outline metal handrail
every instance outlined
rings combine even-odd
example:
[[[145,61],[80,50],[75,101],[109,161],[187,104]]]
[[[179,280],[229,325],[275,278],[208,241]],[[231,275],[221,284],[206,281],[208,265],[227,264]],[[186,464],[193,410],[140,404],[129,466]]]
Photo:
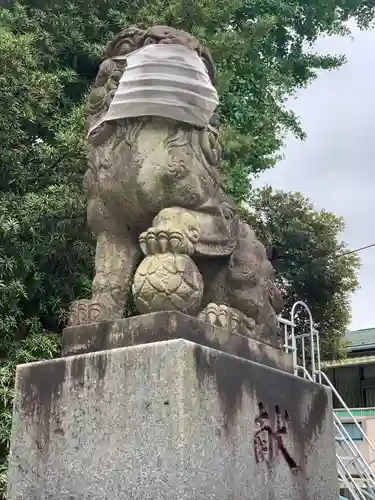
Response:
[[[344,438],[343,442],[352,454],[352,457],[348,457],[349,461],[348,463],[344,463],[345,458],[340,456],[338,452],[336,454],[337,458],[339,458],[343,461],[343,465],[345,470],[349,476],[353,476],[348,467],[353,467],[358,475],[366,482],[366,486],[371,489],[373,495],[375,495],[375,479],[374,474],[359,449],[349,435],[338,418],[334,422],[335,430]]]
[[[367,500],[367,498],[365,497],[363,492],[353,480],[349,474],[349,478],[345,470],[345,466],[339,456],[337,456],[338,466],[338,476],[339,478],[344,484],[349,491],[354,500]],[[341,467],[344,471],[344,473],[341,473],[340,468]]]
[[[321,371],[321,375],[326,385],[328,385],[340,403],[348,414],[351,419],[357,428],[360,432],[362,436],[366,441],[369,445],[374,453],[375,453],[375,448],[371,442],[368,438],[362,427],[361,427],[349,408],[348,407],[325,373]],[[338,418],[336,415],[335,416]],[[375,479],[375,474],[374,477]]]
[[[345,443],[353,455],[351,464],[363,478],[364,475],[371,484],[371,489],[373,489],[375,495],[375,475],[369,466],[359,449],[346,430],[337,416],[333,413],[334,419],[334,425],[335,429],[344,439]],[[310,381],[314,381],[312,375],[302,366],[297,365],[297,371],[303,371],[306,376]],[[342,466],[347,474],[352,477],[352,475],[348,469],[348,464],[344,464],[343,459],[337,453],[336,455]],[[373,449],[373,444],[369,441],[367,436],[357,422],[355,422],[365,439]],[[326,375],[322,371],[322,377],[325,378],[329,385],[333,387],[333,392],[336,393],[336,389],[334,388]],[[355,421],[355,419],[349,409],[343,401],[342,402],[345,408]],[[359,461],[360,468],[358,471],[357,460]],[[342,397],[337,393],[340,399]]]
[[[358,422],[338,392],[322,369],[321,364],[319,332],[314,328],[312,315],[310,310],[304,302],[298,301],[293,305],[290,319],[278,318],[279,324],[284,326],[284,350],[292,355],[294,373],[297,377],[301,374],[305,378],[313,382],[328,386],[341,404],[351,420],[359,431],[364,440],[375,454],[375,448]],[[336,449],[337,469],[338,477],[349,491],[355,500],[375,500],[375,475],[368,463],[338,417],[334,414],[334,425],[336,436],[340,438],[340,447],[350,456],[342,457]],[[298,306],[307,312],[309,319],[309,332],[301,335],[296,335],[295,312]],[[306,348],[305,338],[310,339],[311,367],[311,374],[307,367],[305,352]],[[366,491],[354,476],[350,469],[356,473],[369,491]],[[302,365],[298,364],[298,353],[300,353]],[[301,351],[297,347],[297,340],[300,341]]]

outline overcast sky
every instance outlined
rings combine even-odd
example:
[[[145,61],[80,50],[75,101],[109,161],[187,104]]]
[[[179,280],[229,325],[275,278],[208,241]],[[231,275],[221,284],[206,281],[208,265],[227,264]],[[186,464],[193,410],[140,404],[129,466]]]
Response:
[[[333,37],[318,41],[317,48],[323,52],[347,54],[347,64],[337,71],[323,72],[309,88],[300,92],[295,100],[290,105],[300,117],[308,138],[303,142],[289,137],[284,153],[286,158],[272,170],[264,173],[256,184],[260,185],[269,184],[276,188],[301,192],[313,200],[317,208],[324,208],[343,216],[347,225],[343,238],[353,249],[375,243],[375,78],[375,31],[361,32],[354,26],[352,39]],[[361,288],[352,298],[352,329],[375,327],[375,247],[360,252],[362,268],[359,275]]]

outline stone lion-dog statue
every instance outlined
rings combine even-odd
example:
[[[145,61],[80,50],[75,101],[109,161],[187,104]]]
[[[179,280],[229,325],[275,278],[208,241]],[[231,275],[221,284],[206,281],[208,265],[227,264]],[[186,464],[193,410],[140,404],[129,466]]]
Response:
[[[156,26],[146,30],[127,28],[107,45],[106,58],[100,67],[89,100],[88,169],[84,177],[88,223],[96,238],[95,276],[92,285],[92,298],[77,300],[71,306],[68,325],[72,326],[122,318],[131,292],[140,313],[175,310],[194,316],[233,333],[252,336],[272,343],[277,337],[277,315],[282,308],[281,295],[274,282],[274,272],[264,247],[247,224],[240,220],[236,207],[224,191],[217,169],[221,156],[221,149],[218,139],[218,120],[212,108],[216,107],[215,68],[210,52],[189,34],[169,27]],[[161,56],[160,63],[152,58],[152,51]],[[194,77],[193,65],[201,68]],[[129,65],[133,54],[136,62]],[[152,45],[164,46],[151,50]],[[178,47],[177,55],[170,55]],[[192,67],[185,66],[191,60]]]

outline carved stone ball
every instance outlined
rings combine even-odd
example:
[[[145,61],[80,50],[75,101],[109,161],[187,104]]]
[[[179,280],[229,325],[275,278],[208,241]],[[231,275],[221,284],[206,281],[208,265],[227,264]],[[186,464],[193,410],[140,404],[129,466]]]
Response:
[[[190,257],[184,254],[162,253],[148,256],[142,261],[135,274],[133,282],[133,294],[137,308],[141,314],[169,310],[175,310],[192,315],[197,313],[203,296],[203,279],[197,267]]]

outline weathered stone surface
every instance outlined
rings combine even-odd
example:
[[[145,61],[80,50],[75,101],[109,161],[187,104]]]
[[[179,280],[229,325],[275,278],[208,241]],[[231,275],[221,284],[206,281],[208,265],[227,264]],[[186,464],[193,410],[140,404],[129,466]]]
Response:
[[[87,210],[88,222],[97,240],[92,298],[75,301],[70,308],[69,325],[76,325],[122,318],[131,289],[140,313],[174,309],[201,317],[215,325],[224,326],[231,332],[249,334],[255,331],[257,336],[274,341],[277,337],[276,316],[282,308],[281,295],[274,282],[274,272],[265,250],[250,227],[240,220],[237,208],[224,190],[217,167],[221,157],[217,117],[212,110],[201,127],[182,119],[172,119],[168,113],[153,111],[144,116],[131,116],[117,110],[117,119],[109,120],[107,113],[125,78],[128,85],[132,65],[127,66],[127,56],[149,49],[150,44],[174,44],[190,54],[200,67],[206,85],[190,90],[191,96],[204,98],[204,88],[214,85],[215,68],[209,52],[190,34],[164,26],[157,26],[144,30],[133,28],[126,29],[108,44],[105,61],[101,65],[89,99],[88,169],[84,181],[88,205]],[[159,83],[166,97],[159,108],[171,101],[167,90],[183,84],[173,68],[178,63],[182,72],[184,58],[167,54],[172,51],[159,48],[155,51],[164,55],[163,66],[171,71],[163,70],[163,83]],[[146,100],[150,98],[142,87],[149,75],[145,68],[145,74],[134,72],[134,84]]]
[[[133,283],[133,295],[139,311],[141,314],[166,310],[177,310],[184,313],[196,316],[199,311],[203,295],[203,279],[197,267],[193,261],[189,256],[184,254],[161,253],[159,254],[147,256],[141,263],[136,272]]]
[[[77,356],[18,367],[9,477],[8,500],[149,500],[203,499],[222,500],[338,500],[338,490],[335,465],[331,395],[325,388],[282,372],[183,340],[174,340]],[[289,428],[284,440],[284,449],[279,439],[265,462],[257,463],[254,450],[260,401],[269,415],[270,426],[274,429],[286,409],[289,416]]]
[[[291,355],[287,354],[276,346],[264,343],[256,339],[232,334],[228,336],[227,330],[212,325],[193,317],[177,312],[158,312],[115,321],[106,321],[92,324],[66,328],[63,333],[63,343],[62,352],[63,356],[67,356],[141,344],[181,338],[239,356],[240,357],[289,372],[293,372],[293,365]]]

